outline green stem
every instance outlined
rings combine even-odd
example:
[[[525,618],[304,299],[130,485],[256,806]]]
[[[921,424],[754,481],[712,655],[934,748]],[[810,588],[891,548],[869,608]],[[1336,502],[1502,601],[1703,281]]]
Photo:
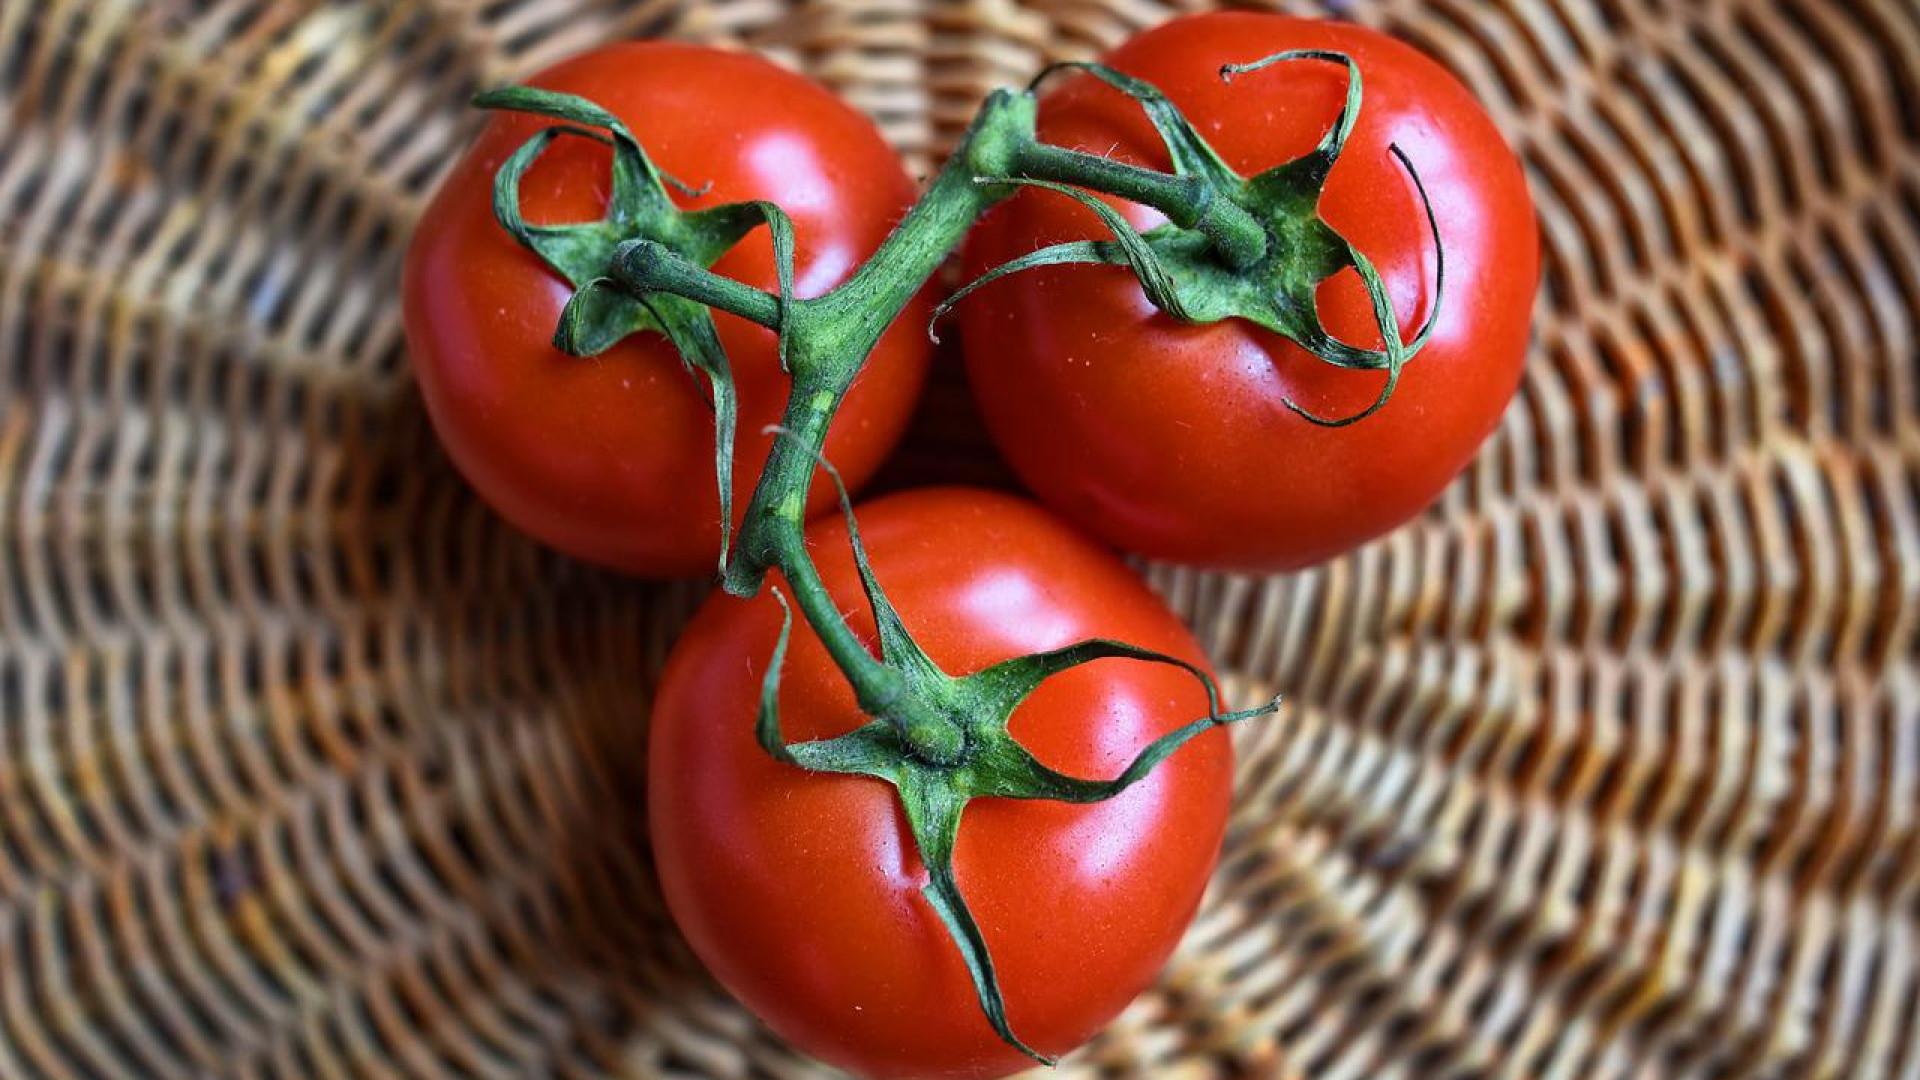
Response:
[[[975,177],[1005,170],[1013,147],[1033,138],[1034,106],[1031,97],[1003,92],[990,97],[962,143],[915,206],[852,277],[822,297],[796,302],[785,323],[793,382],[782,425],[789,435],[775,441],[745,514],[740,546],[721,583],[729,592],[745,596],[756,592],[770,567],[781,567],[794,591],[796,605],[854,687],[863,710],[892,724],[905,742],[927,761],[946,762],[959,754],[965,738],[956,725],[901,690],[901,676],[867,651],[823,586],[804,540],[805,505],[834,414],[882,335],[987,208],[1009,193],[978,183]],[[749,318],[767,314],[761,290],[721,285],[717,275],[651,258],[647,265],[663,279],[669,274],[724,309]]]
[[[1214,187],[1200,177],[1163,173],[1092,154],[1033,141],[1020,147],[1015,154],[1012,176],[1070,184],[1105,193],[1157,209],[1180,228],[1198,229],[1211,240],[1224,261],[1237,270],[1252,266],[1265,257],[1268,247],[1267,232],[1246,210],[1228,199],[1218,197]]]
[[[771,329],[779,330],[781,312],[779,297],[695,265],[663,244],[647,239],[636,239],[623,244],[616,252],[608,272],[613,281],[641,296],[653,293],[671,293],[712,308],[730,313]]]
[[[756,592],[768,569],[782,564],[782,539],[772,534],[773,522],[799,521],[832,417],[883,333],[954,249],[983,211],[1008,194],[975,182],[982,172],[1006,168],[1014,144],[1033,138],[1033,100],[1003,92],[990,97],[967,136],[922,197],[867,262],[846,281],[823,297],[796,302],[787,322],[789,356],[794,378],[782,424],[793,436],[776,440],[746,511],[740,549],[722,582],[727,591],[744,596]],[[758,301],[700,280],[696,283],[733,304],[725,309],[743,314],[762,310]],[[838,611],[801,608],[817,633],[831,632],[815,621],[816,610],[838,620]]]
[[[826,587],[806,544],[799,523],[779,528],[769,539],[779,555],[779,560],[796,604],[852,687],[862,711],[875,716],[884,714],[900,696],[902,676],[875,657],[853,631]]]
[[[833,411],[823,405],[831,399],[824,391],[813,391],[808,399],[818,404],[797,416],[791,407],[788,415],[806,425],[799,430],[781,428],[767,472],[778,468],[786,479],[779,487],[788,493],[769,520],[774,523],[751,533],[753,548],[769,563],[780,568],[803,615],[854,690],[860,710],[889,724],[913,753],[924,762],[940,766],[955,761],[965,748],[966,735],[956,720],[910,692],[906,673],[875,656],[853,630],[825,584],[805,540],[803,498],[813,470],[797,464],[803,460],[817,467],[820,460],[816,448],[823,439]],[[805,454],[804,458],[789,452],[795,447]]]
[[[845,282],[821,298],[800,303],[799,320],[817,333],[816,362],[843,369],[850,381],[886,329],[960,243],[977,219],[989,208],[1012,193],[980,182],[981,178],[1004,174],[1019,146],[1033,141],[1034,105],[1030,97],[1000,92],[990,97],[962,142],[921,198],[870,258]]]
[[[606,273],[618,284],[640,297],[661,293],[679,296],[781,332],[793,380],[782,424],[788,436],[775,440],[744,515],[739,546],[721,581],[727,591],[744,597],[757,592],[771,568],[783,570],[799,610],[853,686],[863,711],[887,721],[924,761],[948,762],[964,748],[964,732],[904,690],[902,675],[867,650],[827,591],[804,541],[805,507],[827,434],[839,406],[883,334],[986,210],[1012,193],[1009,179],[1038,179],[1093,189],[1159,209],[1178,226],[1202,231],[1229,266],[1250,266],[1267,254],[1267,233],[1248,213],[1198,177],[1161,172],[1039,142],[1035,129],[1035,103],[1031,95],[1003,91],[989,97],[961,144],[907,215],[850,278],[822,297],[796,301],[784,312],[779,297],[708,270],[654,239],[636,238],[620,245]]]
[[[782,570],[793,593],[794,601],[854,690],[861,711],[890,725],[916,759],[937,767],[955,762],[966,748],[966,735],[958,718],[944,714],[913,692],[905,673],[877,659],[856,636],[824,584],[799,528],[781,529],[774,538]]]

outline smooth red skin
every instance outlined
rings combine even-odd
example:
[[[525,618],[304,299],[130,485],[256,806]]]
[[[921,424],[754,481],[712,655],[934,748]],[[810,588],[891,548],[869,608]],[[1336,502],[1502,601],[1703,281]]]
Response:
[[[521,529],[574,556],[655,578],[713,571],[718,551],[720,518],[714,474],[713,423],[702,380],[688,373],[662,336],[635,335],[593,360],[569,358],[549,343],[571,287],[497,225],[490,204],[496,167],[545,122],[521,116],[497,116],[443,183],[415,232],[404,276],[405,323],[413,364],[434,424],[458,467],[489,503]],[[756,198],[778,201],[795,221],[798,294],[817,296],[845,279],[881,242],[915,196],[915,186],[871,122],[820,85],[755,57],[669,42],[615,44],[572,58],[533,77],[532,84],[586,96],[623,118],[659,167],[692,185],[712,184],[703,198],[676,198],[687,209]],[[922,303],[917,302],[883,340],[842,408],[825,451],[856,485],[875,470],[903,430],[929,362]],[[723,313],[716,321],[740,390],[734,510],[742,512],[772,440],[761,429],[779,420],[787,392],[771,332]],[[556,142],[524,179],[522,213],[535,224],[590,220],[603,216],[611,152],[584,139]],[[715,271],[770,290],[777,286],[769,239],[761,229],[716,263]],[[832,504],[824,481],[809,492],[812,512]]]
[[[996,1038],[983,1017],[956,948],[918,891],[926,881],[891,787],[867,778],[815,775],[771,761],[752,737],[758,686],[779,625],[778,603],[765,591],[746,602],[716,594],[697,615],[670,658],[654,708],[649,767],[649,807],[655,856],[668,905],[698,955],[721,981],[787,1041],[826,1061],[871,1077],[995,1078],[1033,1065]],[[1087,1039],[1151,982],[1193,915],[1220,847],[1231,793],[1231,744],[1222,731],[1196,739],[1138,785],[1108,803],[1086,806],[988,799],[968,806],[959,835],[955,873],[996,959],[1013,1029],[1043,1051],[1063,1053]],[[954,674],[1094,635],[1119,638],[1205,664],[1185,626],[1124,565],[1035,505],[1008,495],[963,489],[923,489],[872,502],[858,518],[880,581],[931,658]],[[1113,776],[1153,737],[1207,712],[1198,681],[1177,669],[1109,659],[1045,683],[1015,714],[1010,730],[1046,764],[1081,776]],[[786,735],[795,741],[839,735],[865,720],[816,637],[799,622],[788,654],[780,700]],[[842,610],[866,612],[839,518],[815,526],[811,547]]]
[[[1130,40],[1106,62],[1162,87],[1233,168],[1247,176],[1310,151],[1338,113],[1346,85],[1342,67],[1307,60],[1281,64],[1222,83],[1218,68],[1293,48],[1337,49],[1355,57],[1363,74],[1363,100],[1356,129],[1324,189],[1321,214],[1381,268],[1408,337],[1425,317],[1432,295],[1434,251],[1415,189],[1387,149],[1397,142],[1414,163],[1436,207],[1447,262],[1444,301],[1433,339],[1407,367],[1390,404],[1364,422],[1340,430],[1316,427],[1283,407],[1287,396],[1323,416],[1349,416],[1375,400],[1384,375],[1335,369],[1274,334],[1237,319],[1198,327],[1180,324],[1153,309],[1126,270],[1074,266],[1025,273],[989,286],[962,304],[968,373],[993,437],[1026,483],[1059,512],[1120,547],[1161,558],[1219,568],[1284,571],[1318,562],[1403,523],[1433,501],[1492,431],[1518,384],[1539,264],[1536,227],[1524,177],[1512,152],[1472,96],[1437,64],[1404,44],[1364,27],[1266,14],[1230,13],[1180,18]],[[1039,131],[1046,140],[1166,169],[1165,152],[1134,102],[1082,76],[1043,99]],[[1056,194],[1029,190],[986,218],[966,249],[969,277],[1047,243],[1100,236],[1092,214]],[[1354,344],[1378,346],[1379,335],[1358,278],[1349,271],[1321,288],[1321,313],[1331,333]],[[1128,205],[1130,219],[1144,228],[1165,219]]]

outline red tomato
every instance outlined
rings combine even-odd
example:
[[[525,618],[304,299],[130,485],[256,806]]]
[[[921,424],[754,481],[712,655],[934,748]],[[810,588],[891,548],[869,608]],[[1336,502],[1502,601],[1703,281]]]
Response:
[[[1433,296],[1435,252],[1415,186],[1387,148],[1398,143],[1418,171],[1436,208],[1446,264],[1445,292],[1432,340],[1406,367],[1393,399],[1374,416],[1344,429],[1318,427],[1283,406],[1288,397],[1325,418],[1353,415],[1377,398],[1384,374],[1336,370],[1280,337],[1241,320],[1186,326],[1153,309],[1127,270],[1105,267],[1049,268],[996,282],[962,304],[967,365],[990,430],[1024,481],[1055,508],[1113,544],[1152,556],[1215,567],[1264,570],[1296,568],[1332,556],[1404,522],[1430,503],[1490,434],[1518,384],[1538,266],[1536,227],[1524,177],[1513,154],[1472,96],[1437,64],[1405,45],[1364,27],[1266,14],[1232,13],[1181,18],[1134,38],[1107,59],[1109,65],[1161,87],[1230,165],[1246,177],[1309,152],[1338,115],[1347,82],[1342,66],[1313,60],[1282,63],[1223,82],[1219,68],[1298,48],[1340,50],[1356,59],[1364,79],[1358,124],[1323,192],[1321,214],[1381,269],[1408,340],[1424,319]],[[1048,141],[1162,169],[1170,167],[1164,148],[1132,99],[1081,75],[1042,100],[1039,132]],[[1058,194],[1028,190],[989,216],[968,243],[970,277],[1046,243],[1103,236],[1091,213]],[[1320,288],[1320,310],[1329,332],[1358,346],[1379,347],[1379,335],[1358,276],[1347,270]],[[1165,220],[1141,207],[1119,204],[1142,229]]]
[[[415,371],[437,431],[461,471],[494,507],[517,526],[570,554],[635,573],[659,577],[712,571],[717,554],[720,516],[714,475],[712,415],[701,384],[659,334],[635,335],[595,359],[568,358],[549,344],[571,286],[497,225],[491,207],[493,176],[503,159],[548,121],[519,115],[497,115],[443,184],[416,230],[404,275],[405,323]],[[792,215],[797,239],[797,293],[817,297],[842,281],[876,248],[915,196],[916,187],[871,122],[820,85],[752,56],[671,43],[616,44],[575,57],[533,77],[531,84],[586,97],[622,118],[661,169],[708,193],[679,203],[689,209],[755,198],[776,201]],[[903,430],[929,358],[920,314],[886,335],[843,407],[824,451],[856,483],[873,472]],[[724,314],[715,317],[740,391],[734,512],[741,512],[771,444],[760,429],[778,420],[788,391],[770,331]],[[523,213],[534,225],[593,220],[603,215],[611,153],[601,145],[570,137],[556,142],[523,180]],[[770,243],[763,228],[721,259],[715,271],[770,290],[777,286]],[[831,504],[824,482],[812,491],[812,510]]]
[[[759,683],[781,619],[777,602],[765,592],[748,602],[716,594],[699,613],[672,654],[653,710],[648,788],[653,846],[667,902],[696,952],[717,977],[785,1039],[828,1062],[874,1077],[994,1077],[1033,1065],[989,1029],[956,946],[918,890],[927,882],[891,786],[870,778],[810,773],[769,759],[753,737]],[[1143,782],[1101,805],[980,799],[969,806],[960,829],[954,872],[996,960],[1013,1031],[1044,1052],[1063,1053],[1094,1034],[1153,979],[1195,911],[1221,844],[1231,785],[1231,741],[1217,730],[1184,747]],[[872,502],[859,519],[880,582],[925,651],[951,675],[966,674],[1010,657],[1100,635],[1204,662],[1178,618],[1121,563],[1033,505],[1006,495],[959,489],[924,489]],[[1207,699],[1192,675],[1161,665],[1104,659],[1048,681],[1015,712],[1009,731],[1050,767],[1086,777],[1113,777],[1153,738],[1206,712]],[[797,621],[779,698],[787,737],[794,742],[845,734],[866,720],[816,637]],[[840,520],[816,525],[811,543],[830,589],[870,641],[872,630]]]

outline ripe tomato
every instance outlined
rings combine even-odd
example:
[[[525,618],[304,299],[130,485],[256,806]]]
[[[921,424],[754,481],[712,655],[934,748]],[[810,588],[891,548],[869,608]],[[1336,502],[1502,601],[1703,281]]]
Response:
[[[927,882],[892,787],[877,779],[811,773],[773,761],[754,740],[758,687],[782,617],[776,601],[765,592],[747,602],[716,594],[699,613],[671,655],[653,711],[647,790],[655,855],[667,902],[696,952],[718,978],[785,1039],[824,1060],[872,1077],[995,1077],[1032,1065],[989,1029],[956,946],[919,890]],[[1195,911],[1220,846],[1231,790],[1231,743],[1216,730],[1185,746],[1139,784],[1106,803],[1085,805],[986,799],[969,804],[958,835],[955,875],[995,959],[1013,1031],[1044,1052],[1066,1052],[1104,1025],[1154,977]],[[924,650],[953,676],[1009,658],[1095,636],[1113,637],[1203,663],[1183,624],[1121,563],[1033,505],[1010,496],[960,489],[924,489],[872,502],[859,517],[877,577]],[[1009,731],[1050,767],[1086,777],[1113,777],[1153,738],[1207,712],[1207,698],[1192,675],[1161,665],[1104,659],[1048,681],[1015,712]],[[817,638],[797,621],[779,699],[787,737],[794,742],[845,734],[866,720]],[[829,588],[870,641],[872,629],[840,520],[816,525],[811,543]]]
[[[1418,171],[1436,208],[1447,278],[1432,341],[1409,363],[1390,403],[1371,417],[1344,429],[1316,426],[1283,406],[1288,397],[1325,418],[1353,415],[1377,398],[1384,375],[1335,369],[1280,337],[1241,320],[1186,326],[1156,311],[1124,268],[1075,266],[1028,272],[994,283],[962,304],[965,359],[989,429],[1025,483],[1062,513],[1118,546],[1157,557],[1216,567],[1268,570],[1300,567],[1339,553],[1410,518],[1433,500],[1488,435],[1517,387],[1538,271],[1536,228],[1525,180],[1514,156],[1472,96],[1440,67],[1411,48],[1364,27],[1266,14],[1234,13],[1180,18],[1134,38],[1107,59],[1110,65],[1162,88],[1230,165],[1246,177],[1309,152],[1338,115],[1347,82],[1341,65],[1315,61],[1284,62],[1222,82],[1219,68],[1294,49],[1338,50],[1355,58],[1364,78],[1358,123],[1322,194],[1321,214],[1381,269],[1408,340],[1426,317],[1434,289],[1435,251],[1415,186],[1387,148],[1398,143]],[[1039,132],[1047,141],[1165,170],[1168,156],[1135,102],[1083,75],[1044,97]],[[1026,191],[990,215],[968,242],[969,276],[1054,241],[1104,237],[1091,213],[1053,192]],[[1333,336],[1376,349],[1381,340],[1358,276],[1347,270],[1320,288],[1320,311]],[[1165,220],[1145,208],[1117,203],[1143,229]]]
[[[699,382],[660,335],[636,335],[591,360],[567,357],[549,344],[571,286],[497,225],[490,205],[497,166],[547,121],[521,115],[498,115],[449,175],[416,229],[404,274],[405,322],[414,368],[434,424],[458,467],[494,508],[523,530],[571,554],[642,575],[667,576],[711,571],[718,552],[720,518],[714,476],[712,415]],[[570,59],[533,77],[531,84],[586,97],[623,119],[661,169],[695,186],[712,184],[702,197],[677,199],[687,209],[751,199],[775,200],[791,214],[797,237],[797,294],[816,297],[841,282],[876,248],[915,196],[915,185],[870,121],[815,83],[750,55],[648,41],[608,46]],[[874,471],[901,432],[923,379],[929,351],[914,318],[887,334],[842,409],[825,452],[856,483]],[[771,442],[761,429],[778,420],[788,392],[771,331],[722,313],[716,321],[738,384],[735,514],[742,510]],[[583,138],[557,140],[523,180],[523,213],[533,225],[599,219],[608,188],[611,151]],[[770,241],[761,229],[715,264],[715,271],[772,291],[777,285]],[[831,503],[825,483],[811,492],[814,511]]]

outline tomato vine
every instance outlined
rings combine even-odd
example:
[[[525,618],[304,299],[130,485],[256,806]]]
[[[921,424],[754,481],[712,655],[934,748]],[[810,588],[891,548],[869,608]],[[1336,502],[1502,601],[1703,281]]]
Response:
[[[1426,324],[1405,339],[1380,274],[1369,260],[1317,214],[1318,196],[1354,125],[1363,97],[1358,66],[1341,52],[1301,49],[1220,70],[1222,79],[1280,62],[1344,64],[1348,90],[1340,113],[1312,152],[1247,178],[1228,167],[1166,96],[1147,83],[1098,64],[1059,65],[1095,76],[1139,103],[1165,144],[1173,169],[1167,173],[1045,143],[1036,134],[1036,85],[989,96],[943,169],[881,247],[842,284],[817,298],[797,299],[793,287],[793,228],[784,210],[767,201],[682,211],[671,193],[686,186],[661,172],[619,118],[584,98],[528,87],[508,87],[475,99],[484,108],[530,113],[555,121],[519,146],[495,175],[494,213],[501,226],[575,286],[555,331],[554,345],[573,356],[593,356],[633,333],[661,333],[706,384],[714,411],[722,526],[719,577],[728,593],[751,597],[774,570],[784,578],[793,602],[849,682],[870,723],[839,738],[790,745],[781,732],[777,692],[792,619],[787,597],[775,590],[787,614],[762,683],[756,733],[766,753],[797,768],[877,777],[895,787],[930,881],[923,893],[961,951],[985,1014],[1003,1039],[1040,1061],[1050,1060],[1023,1044],[1008,1023],[990,952],[953,875],[953,849],[965,804],[984,797],[1090,802],[1112,798],[1204,730],[1273,711],[1278,702],[1227,712],[1209,674],[1182,659],[1117,641],[1094,639],[957,675],[942,671],[916,643],[869,566],[844,486],[840,492],[856,564],[877,629],[878,654],[859,638],[828,593],[803,537],[806,494],[819,469],[841,482],[820,454],[835,414],[883,333],[988,209],[1027,186],[1081,201],[1112,237],[1046,246],[991,270],[936,309],[935,319],[981,283],[1036,267],[1080,263],[1127,266],[1155,307],[1187,323],[1240,318],[1282,334],[1330,365],[1387,373],[1378,401],[1355,415],[1327,419],[1288,404],[1317,424],[1346,425],[1373,413],[1391,396],[1402,366],[1424,345],[1440,305],[1441,261]],[[1117,658],[1180,667],[1206,686],[1210,712],[1150,743],[1118,777],[1103,782],[1067,776],[1045,767],[1007,732],[1012,711],[1047,678],[1095,660]],[[737,403],[712,312],[727,312],[774,330],[791,386],[785,417],[735,538],[729,535]],[[519,184],[550,144],[566,136],[609,144],[613,162],[606,214],[598,221],[535,227],[521,217]],[[1345,269],[1357,273],[1372,302],[1382,348],[1358,348],[1334,338],[1319,321],[1314,290]],[[745,235],[763,226],[771,232],[780,287],[771,293],[713,272],[712,265]],[[1150,205],[1168,222],[1142,235],[1098,195]],[[1418,187],[1412,164],[1394,151]]]

